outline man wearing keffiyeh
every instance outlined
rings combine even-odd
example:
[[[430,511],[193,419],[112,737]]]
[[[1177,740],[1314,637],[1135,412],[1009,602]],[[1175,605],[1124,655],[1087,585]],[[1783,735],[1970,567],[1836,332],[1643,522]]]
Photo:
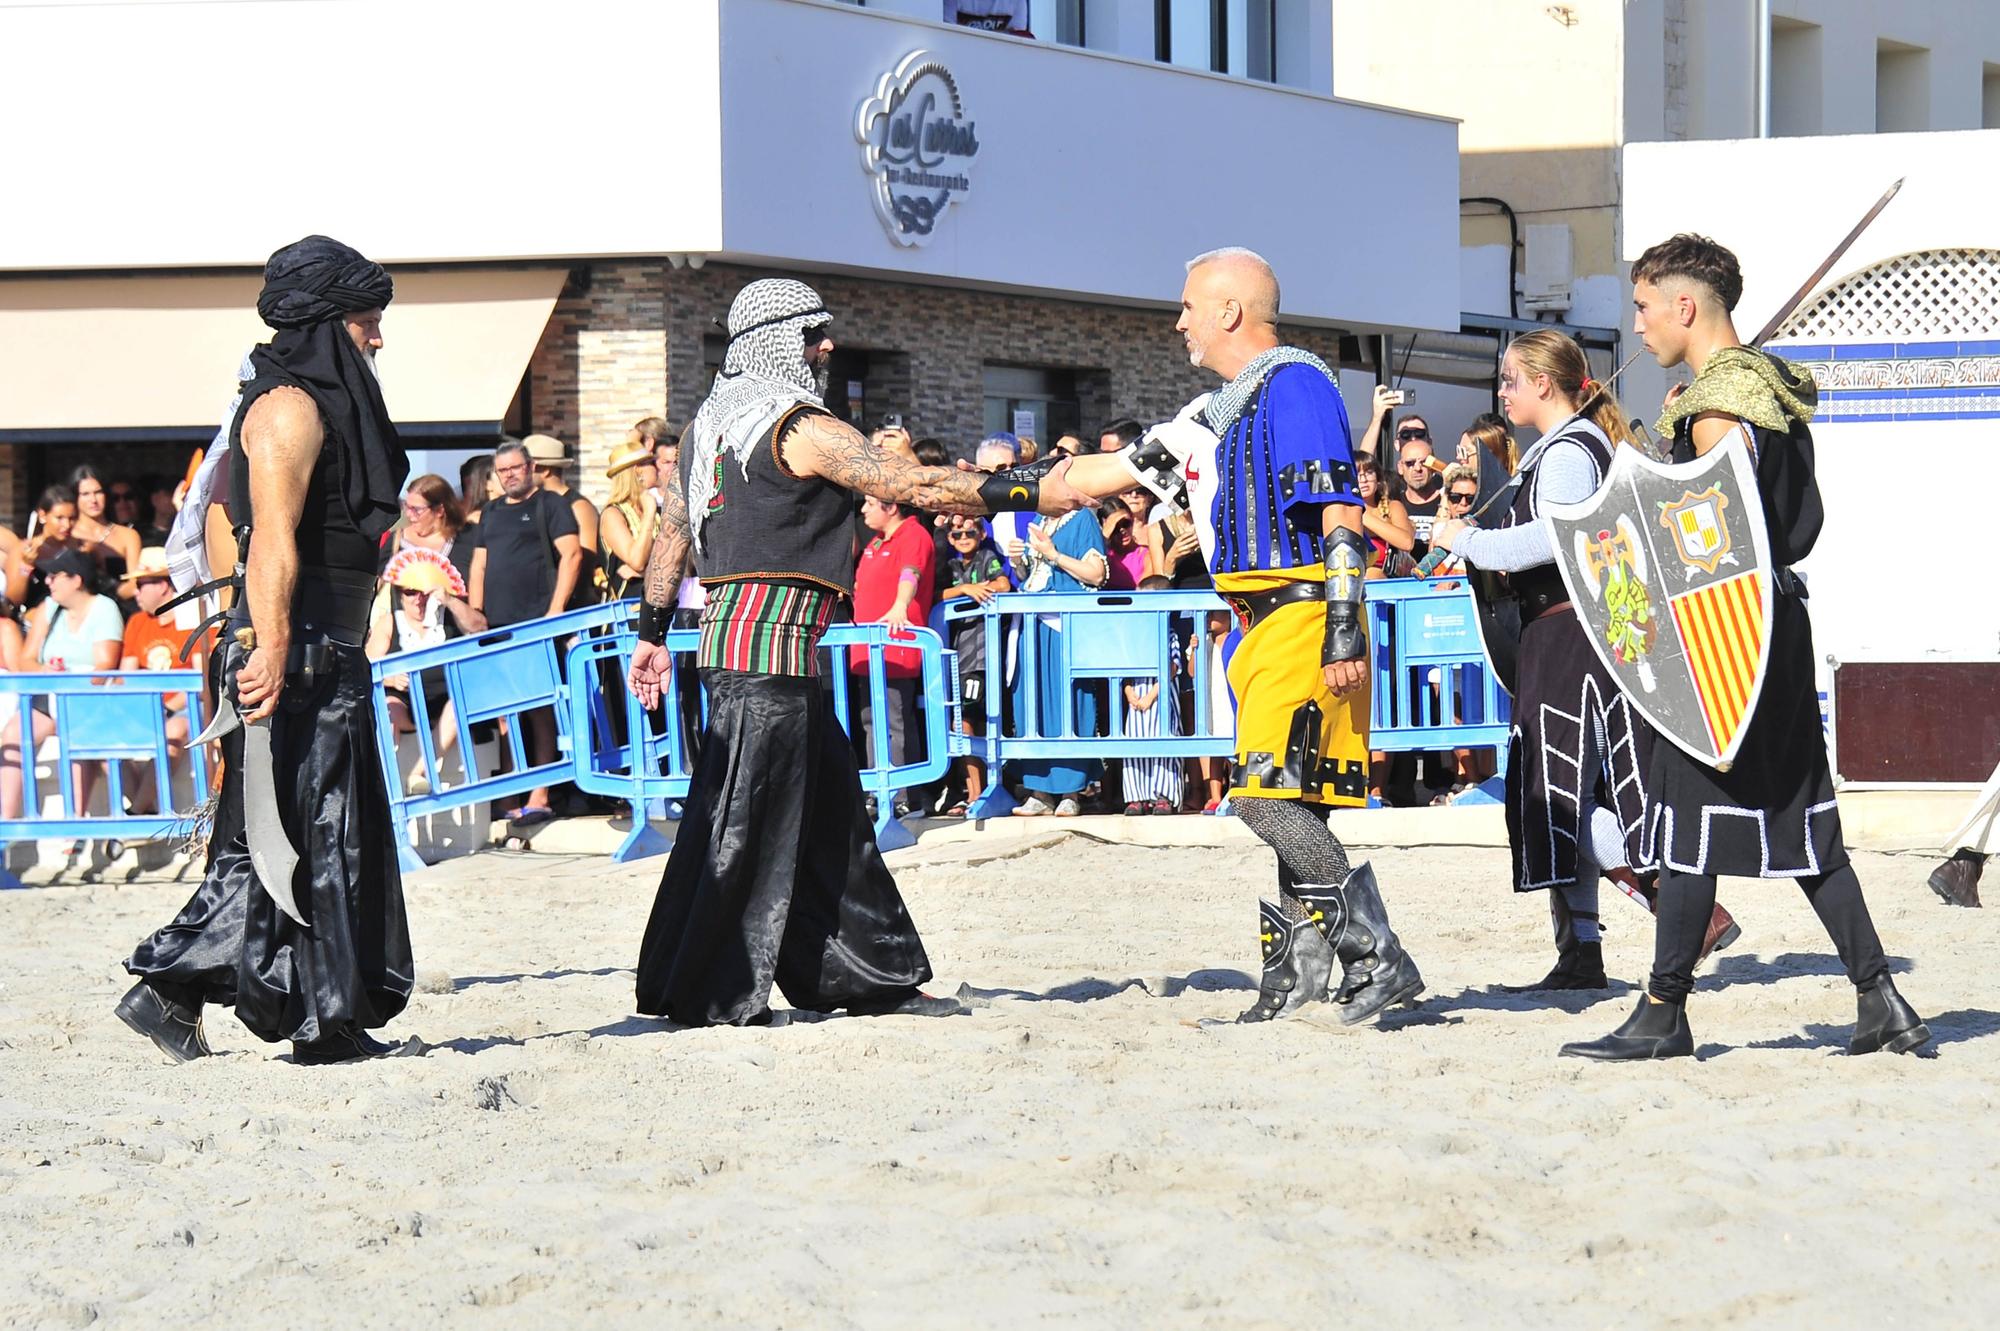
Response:
[[[748,284],[731,305],[723,371],[684,435],[677,472],[663,478],[662,531],[649,558],[629,685],[646,706],[656,706],[672,659],[662,643],[682,577],[692,559],[708,594],[697,657],[709,711],[680,826],[645,933],[637,973],[637,1009],[688,1025],[768,1023],[774,983],[795,1009],[946,1016],[961,1006],[920,992],[932,973],[920,939],[874,839],[853,754],[821,685],[818,645],[838,598],[852,594],[852,503],[856,492],[937,512],[1070,511],[1085,502],[1062,478],[1068,464],[991,476],[919,463],[884,451],[824,408],[820,378],[832,351],[831,314],[817,292],[800,281],[768,278]]]
[[[275,335],[248,357],[251,371],[228,426],[229,515],[238,543],[235,603],[212,665],[225,767],[204,881],[174,921],[141,944],[125,965],[140,980],[118,1005],[119,1017],[180,1063],[209,1053],[200,1023],[203,1004],[228,1005],[261,1040],[291,1040],[299,1064],[341,1062],[391,1051],[367,1034],[401,1012],[412,988],[413,966],[389,808],[375,744],[369,666],[363,651],[379,540],[394,518],[408,464],[372,367],[393,285],[383,268],[329,237],[310,236],[271,255],[257,309]]]

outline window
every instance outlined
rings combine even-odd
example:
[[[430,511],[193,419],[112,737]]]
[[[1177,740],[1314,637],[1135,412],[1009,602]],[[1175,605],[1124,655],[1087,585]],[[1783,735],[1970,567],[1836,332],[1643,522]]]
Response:
[[[1063,369],[1017,366],[988,363],[983,367],[983,413],[985,433],[1012,432],[1034,438],[1045,451],[1060,435],[1080,432],[1081,412],[1075,372]]]
[[[2000,128],[2000,65],[1987,63],[1983,65],[1981,127],[1989,129]]]
[[[1930,91],[1929,50],[1884,38],[1877,41],[1876,78],[1876,132],[1924,131],[1930,127]]]
[[[1087,36],[1085,12],[1087,0],[1045,0],[1045,4],[1052,2],[1055,14],[1054,40],[1059,43],[1076,46],[1087,46]]]
[[[1823,79],[1823,29],[1817,25],[1775,16],[1772,23],[1771,46],[1770,133],[1775,137],[1813,135],[1822,133]]]
[[[1274,0],[1156,0],[1156,58],[1181,66],[1269,81],[1275,79],[1276,57]]]

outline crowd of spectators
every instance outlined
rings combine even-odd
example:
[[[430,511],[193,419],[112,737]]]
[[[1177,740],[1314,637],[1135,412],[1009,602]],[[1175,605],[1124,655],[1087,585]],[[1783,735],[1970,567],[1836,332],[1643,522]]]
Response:
[[[366,648],[373,659],[636,594],[660,520],[660,479],[678,460],[678,436],[664,418],[647,417],[609,454],[602,510],[579,490],[571,449],[553,435],[533,434],[465,462],[456,481],[424,473],[407,482],[400,519],[382,542],[380,588]],[[153,612],[171,595],[164,546],[177,504],[172,478],[108,478],[88,465],[41,493],[25,537],[0,529],[6,613],[0,615],[0,668],[95,671],[201,668],[213,635],[191,645],[186,620],[163,621]],[[1211,586],[1191,516],[1159,512],[1151,492],[1136,486],[1095,508],[1048,520],[1017,512],[988,519],[931,514],[870,498],[857,502],[853,619],[904,629],[928,623],[933,607],[964,599],[983,604],[1005,591],[1189,591]],[[1031,654],[1010,640],[1004,697],[984,697],[986,637],[978,621],[959,621],[949,644],[958,651],[965,729],[978,736],[1002,718],[1030,718],[1054,733],[1066,713],[1073,734],[1103,734],[1118,716],[1130,738],[1192,732],[1195,678],[1207,678],[1215,721],[1227,726],[1230,700],[1221,670],[1229,616],[1175,617],[1172,677],[1104,681],[1065,689],[1056,676],[1058,622],[1048,616],[1026,626],[1038,639]],[[1393,418],[1392,398],[1380,389],[1355,454],[1373,577],[1450,576],[1463,571],[1426,541],[1438,515],[1462,515],[1498,491],[1516,462],[1505,422],[1482,416],[1464,432],[1451,462],[1438,457],[1427,420],[1413,412]],[[958,759],[948,779],[928,789],[894,792],[894,811],[962,815],[996,778],[1007,781],[1024,816],[1068,816],[1088,809],[1132,815],[1216,811],[1227,787],[1227,758],[1016,761],[995,775],[977,757]],[[866,685],[866,651],[848,659],[856,745],[871,766],[879,724],[891,762],[911,761],[921,724],[918,652],[891,648],[881,717]],[[21,730],[43,739],[54,723],[41,712],[0,720],[0,814],[19,810]],[[951,465],[957,450],[888,416],[872,436],[877,444],[929,465]],[[1123,448],[1144,431],[1130,418],[1056,438],[1050,450],[1070,455]],[[1038,458],[1037,441],[998,431],[971,448],[971,465],[988,472]],[[1460,753],[1425,762],[1427,789],[1442,792],[1478,780],[1491,755]],[[438,671],[424,673],[424,706],[442,756],[461,739]],[[546,710],[525,716],[523,746],[532,764],[552,761],[556,744],[554,716]],[[402,734],[418,723],[407,676],[387,681],[389,717]],[[1395,803],[1417,800],[1396,764],[1379,754],[1374,791]],[[528,825],[555,816],[551,789],[541,788],[505,815]],[[684,580],[674,626],[696,627],[705,597],[698,579]],[[405,781],[412,794],[427,791],[431,778],[420,762]],[[169,735],[177,747],[188,738],[184,716],[175,715]],[[685,698],[684,725],[698,726],[698,700]],[[1387,472],[1377,453],[1393,443]]]

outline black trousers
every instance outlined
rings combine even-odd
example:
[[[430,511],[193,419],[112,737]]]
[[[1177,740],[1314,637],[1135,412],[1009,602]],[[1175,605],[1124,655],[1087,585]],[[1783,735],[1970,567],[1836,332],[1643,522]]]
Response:
[[[874,839],[852,749],[819,679],[705,670],[709,715],[677,839],[671,851],[645,933],[637,970],[637,1009],[687,1025],[748,1024],[765,1014],[774,982],[793,1007],[821,1012],[909,994],[932,975],[921,941]]]
[[[1715,876],[1682,874],[1666,867],[1659,878],[1654,967],[1648,990],[1661,1001],[1684,1002],[1693,988],[1693,973],[1716,900]],[[1851,864],[1845,864],[1829,873],[1796,879],[1835,945],[1851,982],[1859,989],[1871,988],[1887,970],[1887,961]]]
[[[413,988],[414,970],[395,843],[402,829],[392,821],[375,738],[368,662],[360,647],[335,646],[333,667],[309,689],[289,679],[270,724],[277,803],[285,830],[300,854],[292,891],[313,927],[305,930],[279,909],[256,880],[245,832],[241,729],[223,739],[224,777],[204,881],[173,921],[140,944],[125,965],[128,971],[177,998],[232,1007],[243,1024],[261,1039],[311,1042],[350,1027],[379,1028],[401,1012]]]

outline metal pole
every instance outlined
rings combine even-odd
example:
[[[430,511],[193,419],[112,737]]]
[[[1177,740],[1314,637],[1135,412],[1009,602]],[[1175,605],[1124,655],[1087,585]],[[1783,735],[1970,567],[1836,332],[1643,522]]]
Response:
[[[1770,0],[1758,0],[1755,8],[1757,28],[1755,38],[1758,63],[1756,121],[1756,137],[1763,139],[1771,137],[1772,45],[1772,20]]]

